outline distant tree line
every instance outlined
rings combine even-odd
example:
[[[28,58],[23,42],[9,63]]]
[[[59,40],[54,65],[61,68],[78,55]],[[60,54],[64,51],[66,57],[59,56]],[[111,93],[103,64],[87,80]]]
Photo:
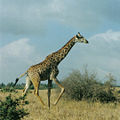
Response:
[[[1,83],[0,84],[0,89],[5,89],[13,87],[14,83],[12,82],[11,82],[7,84]],[[25,85],[25,83],[20,83],[22,84],[18,84],[13,88],[18,89],[24,89]],[[48,85],[46,84],[40,84],[40,89],[43,90],[48,88]],[[57,87],[53,82],[52,87],[52,88],[56,88]],[[34,86],[32,84],[29,89],[34,89]]]

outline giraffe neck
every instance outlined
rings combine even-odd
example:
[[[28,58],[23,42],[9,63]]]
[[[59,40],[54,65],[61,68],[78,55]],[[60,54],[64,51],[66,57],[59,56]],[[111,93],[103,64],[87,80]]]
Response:
[[[58,65],[63,59],[64,59],[71,49],[75,44],[75,38],[74,37],[66,43],[63,47],[56,52],[55,53],[55,60]]]

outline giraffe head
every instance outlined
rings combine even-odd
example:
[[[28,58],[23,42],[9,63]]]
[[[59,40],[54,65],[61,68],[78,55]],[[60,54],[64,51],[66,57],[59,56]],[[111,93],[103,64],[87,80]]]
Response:
[[[87,45],[88,42],[79,32],[78,33],[75,37],[75,42],[86,43]]]

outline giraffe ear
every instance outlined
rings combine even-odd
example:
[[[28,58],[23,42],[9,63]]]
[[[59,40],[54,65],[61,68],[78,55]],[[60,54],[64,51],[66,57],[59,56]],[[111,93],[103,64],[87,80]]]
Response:
[[[81,36],[80,32],[78,32],[78,36]]]

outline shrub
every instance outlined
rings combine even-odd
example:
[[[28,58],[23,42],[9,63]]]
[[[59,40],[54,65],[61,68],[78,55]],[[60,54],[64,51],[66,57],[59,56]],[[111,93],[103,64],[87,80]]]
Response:
[[[89,74],[86,68],[85,71],[82,75],[80,72],[81,71],[76,70],[71,73],[68,77],[64,79],[62,83],[65,88],[65,96],[68,98],[76,100],[84,100],[82,99],[86,100],[95,101],[106,102],[115,101],[117,100],[113,93],[112,84],[113,79],[111,76],[111,79],[110,79],[103,84],[104,83],[99,82],[96,78],[96,74],[94,73]]]
[[[0,84],[0,88],[1,90],[4,86],[5,88],[5,84],[3,83]]]
[[[28,114],[24,109],[25,108],[20,107],[26,104],[28,104],[28,103],[26,100],[25,103],[23,103],[22,105],[21,100],[24,100],[24,97],[21,97],[17,99],[12,99],[11,95],[7,96],[5,101],[0,101],[0,120],[19,120],[24,117],[24,116]]]
[[[6,86],[7,87],[3,87],[1,90],[1,92],[13,92],[17,93],[16,89],[12,87]]]

